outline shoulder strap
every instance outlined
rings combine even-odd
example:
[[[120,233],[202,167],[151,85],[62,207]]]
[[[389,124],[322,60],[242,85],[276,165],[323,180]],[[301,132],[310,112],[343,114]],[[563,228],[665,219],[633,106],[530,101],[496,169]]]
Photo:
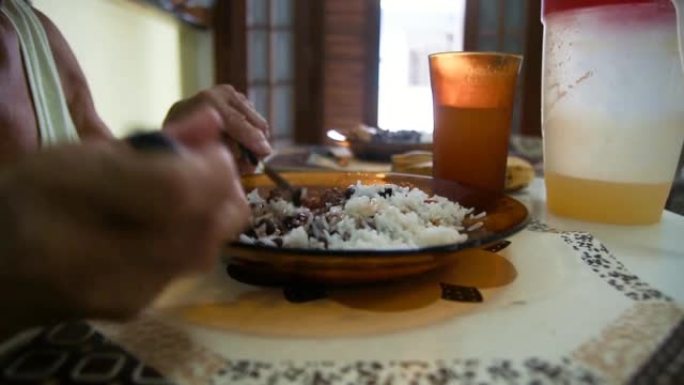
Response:
[[[78,141],[78,135],[69,111],[59,76],[46,33],[40,21],[29,5],[22,0],[5,0],[0,3],[0,10],[6,15],[13,25],[19,37],[25,68],[30,86],[40,134],[42,146],[48,146],[60,143]]]

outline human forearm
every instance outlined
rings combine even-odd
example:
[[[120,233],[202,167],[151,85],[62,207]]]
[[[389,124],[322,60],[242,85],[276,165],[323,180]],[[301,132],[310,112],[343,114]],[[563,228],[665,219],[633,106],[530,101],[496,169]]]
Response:
[[[0,171],[0,225],[0,306],[3,310],[0,319],[0,342],[19,331],[28,327],[44,324],[61,320],[66,316],[65,310],[56,305],[58,301],[49,301],[51,290],[44,286],[46,282],[31,279],[24,274],[20,266],[22,250],[19,244],[18,226],[20,218],[14,200],[17,195],[21,193],[11,181],[12,177],[10,172],[7,169]]]

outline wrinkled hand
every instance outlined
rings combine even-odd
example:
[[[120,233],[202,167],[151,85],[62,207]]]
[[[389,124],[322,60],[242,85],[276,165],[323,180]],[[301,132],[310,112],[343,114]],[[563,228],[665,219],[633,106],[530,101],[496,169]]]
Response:
[[[73,318],[119,318],[133,315],[152,300],[159,291],[174,277],[212,267],[222,243],[236,238],[247,223],[249,210],[231,155],[222,145],[203,145],[200,151],[183,150],[180,154],[140,153],[121,142],[99,142],[88,144],[56,147],[28,157],[13,167],[0,172],[0,302],[5,310],[0,325],[0,337],[18,327]]]
[[[223,137],[216,140],[227,140],[229,146],[236,157],[239,168],[242,172],[253,172],[254,167],[242,154],[236,144],[240,144],[253,152],[257,157],[262,158],[269,155],[272,151],[268,139],[270,135],[270,129],[268,123],[255,109],[246,97],[229,85],[218,85],[203,91],[190,98],[180,101],[173,105],[164,121],[164,131],[184,144],[191,146],[196,145],[193,132],[185,127],[180,128],[174,123],[199,110],[209,107],[214,109],[219,114]]]

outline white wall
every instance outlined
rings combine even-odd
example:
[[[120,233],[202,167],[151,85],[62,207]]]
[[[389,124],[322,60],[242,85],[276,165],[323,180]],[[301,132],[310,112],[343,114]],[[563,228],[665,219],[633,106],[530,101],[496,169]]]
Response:
[[[212,32],[199,29],[184,23],[181,26],[180,36],[182,88],[183,97],[187,97],[193,95],[202,89],[209,87],[214,83],[214,52]]]
[[[185,26],[171,15],[156,8],[129,0],[34,0],[33,5],[51,18],[68,40],[88,79],[98,112],[118,137],[137,129],[158,128],[172,102],[211,84],[213,75],[211,39],[208,31],[201,31]]]

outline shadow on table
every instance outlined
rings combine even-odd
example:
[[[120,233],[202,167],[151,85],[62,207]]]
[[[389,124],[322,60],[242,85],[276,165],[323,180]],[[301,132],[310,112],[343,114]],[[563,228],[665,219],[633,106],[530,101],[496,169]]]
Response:
[[[487,300],[497,297],[496,289],[509,284],[517,277],[517,270],[507,259],[493,252],[478,249],[459,253],[454,263],[448,267],[409,279],[378,285],[344,288],[302,287],[287,287],[283,288],[263,287],[242,293],[234,301],[188,306],[173,310],[174,316],[195,324],[240,333],[281,337],[342,337],[390,333],[432,324],[467,314],[475,310],[484,299],[480,290],[487,290]]]

